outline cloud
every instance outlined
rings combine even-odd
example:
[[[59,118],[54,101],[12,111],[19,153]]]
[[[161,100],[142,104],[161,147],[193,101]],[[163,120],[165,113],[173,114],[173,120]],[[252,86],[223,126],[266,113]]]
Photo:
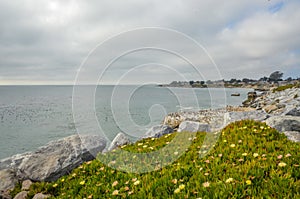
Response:
[[[189,36],[205,47],[218,65],[223,78],[259,77],[264,75],[268,75],[275,70],[281,70],[287,74],[300,75],[298,70],[299,64],[300,40],[298,36],[300,16],[299,12],[300,4],[297,0],[285,1],[242,1],[236,0],[221,2],[216,0],[206,1],[191,0],[185,1],[178,0],[154,1],[129,0],[125,2],[108,0],[98,1],[68,0],[64,1],[54,0],[44,0],[40,1],[26,0],[21,3],[14,1],[0,1],[0,83],[13,82],[41,83],[45,82],[59,84],[60,82],[72,84],[74,80],[79,67],[91,50],[99,44],[112,36],[122,32],[142,27],[160,27],[173,29],[181,32]],[[152,62],[168,65],[190,78],[204,78],[193,75],[193,71],[189,69],[181,59],[161,53],[157,54],[138,53],[130,55],[119,62],[106,78],[107,82],[112,82],[116,77],[120,77],[126,70],[139,64],[145,64]],[[174,38],[162,41],[157,41],[177,46],[195,59],[199,57],[197,63],[201,66],[206,79],[214,79],[220,76],[213,73],[209,73],[211,65],[206,57],[196,53]],[[136,74],[126,81],[133,83],[141,82],[143,75],[147,76],[146,70]],[[164,78],[156,80],[168,82],[173,80],[174,76],[166,73],[165,69],[158,70],[155,66],[157,74],[164,74]],[[116,49],[106,49],[111,53]]]

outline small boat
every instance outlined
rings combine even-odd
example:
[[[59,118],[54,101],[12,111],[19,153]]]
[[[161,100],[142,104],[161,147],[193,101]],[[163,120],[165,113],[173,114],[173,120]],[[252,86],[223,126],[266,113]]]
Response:
[[[240,93],[232,93],[231,96],[240,96]]]

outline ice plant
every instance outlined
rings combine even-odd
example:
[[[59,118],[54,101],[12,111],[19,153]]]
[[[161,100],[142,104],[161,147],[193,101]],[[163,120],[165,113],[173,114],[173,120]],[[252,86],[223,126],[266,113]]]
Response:
[[[180,189],[178,188],[174,190],[175,195],[176,194],[180,192]]]
[[[184,184],[180,184],[179,187],[180,191],[181,190],[185,188],[185,185]]]
[[[277,165],[280,167],[285,167],[287,164],[283,162],[281,162]]]
[[[118,195],[119,193],[119,191],[118,190],[114,190],[112,194],[113,195]]]
[[[210,185],[210,183],[209,182],[205,182],[201,185],[203,185],[203,187],[209,187]]]
[[[247,156],[248,154],[247,153],[243,153],[242,156]]]
[[[140,181],[138,180],[134,182],[134,185],[139,185],[140,183]]]
[[[231,144],[230,147],[234,148],[235,146],[235,144]]]
[[[224,182],[229,183],[233,182],[233,178],[229,178]]]
[[[83,185],[85,184],[85,183],[84,179],[83,181],[82,181],[78,184]]]
[[[253,156],[254,157],[258,157],[260,155],[258,153],[254,153]]]

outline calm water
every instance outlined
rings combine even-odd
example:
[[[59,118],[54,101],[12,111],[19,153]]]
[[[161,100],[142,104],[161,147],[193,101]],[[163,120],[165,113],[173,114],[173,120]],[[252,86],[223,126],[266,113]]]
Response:
[[[97,87],[96,91],[94,86],[82,86],[77,88],[75,93],[73,106],[75,114],[75,122],[72,109],[72,98],[73,86],[0,86],[0,159],[16,154],[34,150],[50,141],[74,134],[78,131],[81,133],[100,133],[111,140],[115,135],[121,131],[128,133],[134,139],[143,135],[149,127],[160,123],[167,113],[182,110],[189,110],[224,107],[226,105],[239,105],[246,97],[248,90],[244,89],[204,89],[166,88],[151,86],[121,86],[117,87],[111,86],[105,86]],[[240,92],[241,97],[231,97],[230,93]],[[95,100],[93,104],[91,97]]]

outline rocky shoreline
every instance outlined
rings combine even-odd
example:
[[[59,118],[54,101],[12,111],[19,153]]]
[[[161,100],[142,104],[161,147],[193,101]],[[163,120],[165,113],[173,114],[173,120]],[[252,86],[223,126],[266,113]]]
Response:
[[[199,131],[214,132],[220,130],[230,123],[240,120],[249,119],[265,122],[270,126],[285,134],[291,141],[300,142],[300,88],[292,88],[277,92],[266,92],[259,96],[252,94],[242,107],[229,107],[211,110],[204,110],[193,112],[183,112],[169,113],[163,120],[161,125],[155,126],[150,129],[145,134],[143,138],[150,137],[161,137],[162,135],[171,133],[174,131],[182,132],[183,131],[195,132]],[[110,144],[108,150],[104,151],[106,147],[106,140],[96,135],[87,135],[83,136],[75,135],[51,142],[35,151],[22,154],[15,155],[9,158],[0,160],[0,198],[10,198],[9,191],[14,188],[16,183],[21,181],[25,182],[32,181],[52,181],[56,180],[60,177],[67,174],[84,162],[94,159],[97,153],[110,151],[117,147],[130,143],[130,141],[124,133],[119,133]],[[20,195],[25,195],[24,190]]]

